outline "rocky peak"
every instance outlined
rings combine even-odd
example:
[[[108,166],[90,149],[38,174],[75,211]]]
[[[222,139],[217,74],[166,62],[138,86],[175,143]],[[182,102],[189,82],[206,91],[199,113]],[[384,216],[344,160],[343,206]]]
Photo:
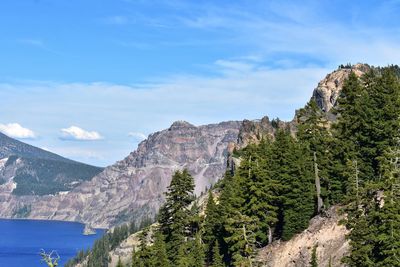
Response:
[[[169,130],[183,129],[188,128],[196,128],[196,127],[188,122],[181,120],[180,121],[176,121],[170,126]]]
[[[267,115],[260,120],[244,120],[241,125],[239,132],[237,143],[234,148],[238,149],[242,148],[250,144],[258,144],[262,139],[269,138],[273,138],[277,129],[286,129],[293,133],[294,133],[296,129],[296,125],[294,121],[290,122],[286,122],[276,119],[271,121]]]
[[[359,63],[358,64],[346,66],[342,66],[338,69],[327,75],[324,79],[319,82],[317,87],[315,88],[312,96],[316,101],[318,105],[323,111],[328,112],[334,107],[342,89],[345,81],[347,79],[351,72],[353,72],[359,77],[370,70],[372,68],[368,65]]]

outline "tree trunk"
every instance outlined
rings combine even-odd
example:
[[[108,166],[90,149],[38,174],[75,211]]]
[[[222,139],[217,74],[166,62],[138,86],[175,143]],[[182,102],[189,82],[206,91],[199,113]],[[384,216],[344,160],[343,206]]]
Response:
[[[269,225],[268,227],[268,244],[271,244],[272,242],[272,229]]]
[[[323,206],[323,201],[320,195],[321,195],[321,191],[320,180],[319,176],[318,169],[317,159],[316,152],[314,152],[314,161],[315,179],[316,192],[317,202],[317,211],[318,215],[320,213]]]

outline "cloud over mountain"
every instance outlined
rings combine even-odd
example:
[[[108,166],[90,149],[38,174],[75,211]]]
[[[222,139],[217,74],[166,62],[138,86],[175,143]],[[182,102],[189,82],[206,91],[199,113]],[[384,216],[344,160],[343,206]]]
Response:
[[[14,138],[25,139],[32,139],[36,138],[36,134],[31,130],[27,128],[22,127],[20,124],[16,123],[10,123],[8,124],[0,124],[0,132],[1,132],[9,136]]]
[[[60,136],[61,141],[62,140],[68,140],[87,141],[94,141],[104,139],[98,132],[94,131],[88,131],[76,126],[72,126],[68,128],[61,129],[62,136]]]

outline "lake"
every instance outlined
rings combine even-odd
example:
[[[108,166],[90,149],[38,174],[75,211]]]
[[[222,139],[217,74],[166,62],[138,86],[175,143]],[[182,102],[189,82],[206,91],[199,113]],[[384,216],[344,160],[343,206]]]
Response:
[[[42,248],[47,252],[53,250],[57,251],[61,258],[58,266],[63,266],[70,258],[74,257],[79,250],[89,248],[93,245],[95,240],[101,237],[105,230],[97,230],[96,235],[84,236],[83,234],[84,225],[78,223],[54,221],[28,220],[14,220],[0,219],[0,267],[38,267],[46,265],[40,261],[39,254]]]

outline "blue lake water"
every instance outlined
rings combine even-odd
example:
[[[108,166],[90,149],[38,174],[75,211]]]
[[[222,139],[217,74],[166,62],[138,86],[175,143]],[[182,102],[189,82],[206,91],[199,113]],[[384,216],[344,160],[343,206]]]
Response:
[[[43,248],[46,252],[54,250],[57,251],[61,258],[59,262],[59,266],[63,266],[70,258],[74,257],[79,250],[89,248],[93,245],[95,240],[101,237],[105,230],[97,230],[96,235],[84,236],[83,234],[84,225],[77,223],[53,221],[21,220],[8,220],[0,219],[0,267],[38,267],[46,265],[40,261],[39,253]]]

